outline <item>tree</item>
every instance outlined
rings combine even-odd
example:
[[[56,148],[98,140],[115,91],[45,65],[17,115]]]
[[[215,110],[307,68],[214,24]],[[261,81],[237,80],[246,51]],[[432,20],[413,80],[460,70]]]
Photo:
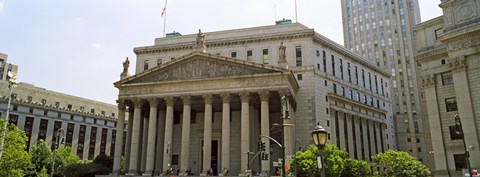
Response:
[[[98,156],[90,163],[82,164],[73,164],[66,167],[64,171],[63,175],[70,177],[95,177],[95,175],[107,175],[112,171],[113,163],[113,158],[108,156],[104,154],[102,154]]]
[[[21,177],[25,175],[26,170],[33,167],[30,154],[26,151],[26,147],[27,137],[24,131],[20,130],[13,124],[9,124],[5,135],[4,144],[4,148],[2,153],[2,157],[0,159],[0,176]],[[4,119],[0,119],[0,132],[3,132],[4,123]]]
[[[33,169],[31,174],[34,176],[42,171],[43,168],[46,168],[49,174],[51,173],[51,167],[53,160],[53,155],[51,150],[50,149],[43,140],[40,140],[36,145],[32,146],[31,152],[30,153],[32,157],[31,163],[32,162],[35,166],[35,168]]]
[[[426,177],[430,176],[430,172],[428,168],[419,161],[412,156],[405,152],[392,150],[389,150],[384,153],[377,154],[372,157],[373,159],[374,165],[384,170],[375,173],[377,176],[388,177],[408,177],[412,176],[421,177]]]
[[[325,169],[325,175],[329,177],[366,177],[371,175],[370,165],[365,161],[350,159],[347,152],[339,149],[336,146],[327,144],[323,151],[323,166]],[[303,177],[320,176],[320,171],[318,168],[317,157],[319,154],[317,147],[312,144],[309,148],[304,151],[300,151],[296,152],[295,157],[291,164],[290,173],[293,173],[295,169],[295,164],[297,167],[297,177]]]
[[[68,146],[64,147],[62,146],[55,150],[55,175],[58,176],[64,176],[63,173],[63,172],[67,166],[74,164],[77,164],[81,162],[80,158],[72,153],[73,152],[71,147]]]

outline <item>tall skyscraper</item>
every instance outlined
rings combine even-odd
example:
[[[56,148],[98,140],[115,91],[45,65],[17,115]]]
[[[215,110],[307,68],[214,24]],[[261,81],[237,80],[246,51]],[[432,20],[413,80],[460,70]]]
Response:
[[[428,121],[424,121],[424,113],[422,110],[422,95],[419,79],[417,75],[417,65],[414,59],[414,48],[412,40],[412,30],[415,25],[420,22],[420,16],[418,0],[342,0],[342,10],[345,47],[361,55],[367,60],[369,60],[384,70],[391,73],[391,99],[393,103],[393,114],[396,125],[397,149],[408,152],[422,161],[427,165],[431,164],[429,152],[431,148],[428,127]]]

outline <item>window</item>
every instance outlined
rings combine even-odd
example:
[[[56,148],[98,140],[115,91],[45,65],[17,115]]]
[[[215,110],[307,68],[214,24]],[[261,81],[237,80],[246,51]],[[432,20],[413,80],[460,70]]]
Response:
[[[335,82],[333,85],[333,90],[336,95],[337,91],[337,90]]]
[[[144,70],[148,70],[149,69],[148,60],[145,60],[144,63]]]
[[[296,61],[296,66],[302,66],[302,53],[301,46],[297,46],[295,47]]]
[[[297,74],[297,80],[303,80],[303,78],[302,74]]]
[[[435,39],[436,40],[438,40],[438,38],[441,33],[442,29],[440,28],[441,29],[437,29],[434,31]]]
[[[447,112],[456,111],[457,111],[457,105],[456,98],[454,97],[450,98],[447,98],[445,99],[446,109]]]
[[[157,59],[157,65],[161,65],[163,63],[163,59]]]
[[[456,171],[462,171],[462,169],[466,169],[467,168],[466,159],[464,154],[454,154],[454,159]]]
[[[95,109],[91,109],[90,113],[94,114],[95,113]]]
[[[335,76],[335,59],[334,55],[331,55],[332,70],[332,75]]]
[[[231,52],[231,58],[236,58],[237,56],[237,52]]]
[[[461,134],[457,134],[455,127],[456,126],[449,126],[449,128],[451,140],[458,140],[462,139],[462,135]]]
[[[324,51],[322,51],[323,59],[323,68],[324,72],[327,72],[326,59],[326,52]]]
[[[251,61],[252,60],[253,52],[252,50],[247,50],[247,61]]]
[[[264,64],[268,64],[269,63],[268,54],[268,49],[263,49],[263,62]]]
[[[451,72],[445,72],[447,73],[443,73],[441,74],[442,80],[442,84],[445,85],[449,85],[454,83],[453,81],[453,77]]]

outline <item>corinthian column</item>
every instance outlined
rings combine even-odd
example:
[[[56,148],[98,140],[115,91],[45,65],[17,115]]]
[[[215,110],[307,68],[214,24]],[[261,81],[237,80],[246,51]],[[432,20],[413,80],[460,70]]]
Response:
[[[211,166],[211,158],[212,138],[212,95],[210,94],[205,94],[207,95],[203,95],[204,101],[205,99],[204,129],[204,142],[203,153],[204,151],[203,160],[203,165],[202,176],[207,174],[207,173]]]
[[[270,94],[268,90],[263,90],[259,92],[259,94],[261,101],[261,131],[260,135],[265,135],[270,136],[269,133],[269,102]],[[270,160],[263,160],[262,158],[261,165],[261,171],[262,173],[271,171],[270,170]],[[270,140],[266,139],[262,139],[264,140],[266,149],[270,149]],[[270,152],[266,150],[266,155]],[[271,155],[272,154],[268,155],[271,156]]]
[[[249,146],[250,148],[250,144],[249,117],[249,107],[250,93],[248,92],[242,92],[238,95],[240,95],[241,101],[241,163],[241,174],[245,173],[248,167],[246,162],[250,159],[248,159],[248,154],[246,154],[250,152]]]
[[[185,173],[188,168],[189,155],[190,139],[190,133],[191,113],[191,97],[187,95],[181,97],[183,102],[184,107],[183,108],[183,116],[182,131],[181,148],[181,152],[180,157],[181,155],[180,168],[180,172]]]
[[[149,121],[148,125],[148,131],[147,150],[146,163],[146,167],[145,174],[148,175],[152,175],[154,171],[154,167],[155,151],[155,140],[156,136],[155,135],[156,131],[157,119],[157,112],[158,100],[154,98],[148,100],[150,105]]]
[[[170,161],[170,156],[172,147],[173,123],[173,110],[176,99],[172,97],[166,97],[165,100],[167,106],[166,109],[165,131],[164,146],[163,164],[163,168],[164,173],[169,169]]]
[[[230,158],[230,93],[224,93],[220,95],[222,99],[223,104],[222,113],[222,144],[221,153],[222,169],[227,168],[225,169],[230,169],[230,162],[229,164]]]
[[[125,110],[126,108],[124,100],[118,100],[118,116],[116,128],[115,147],[114,155],[113,174],[118,175],[120,174],[120,162],[122,154],[123,136],[124,125],[125,117]]]
[[[132,131],[131,150],[129,168],[130,166],[129,173],[130,174],[137,174],[138,172],[138,162],[139,148],[140,132],[141,111],[142,101],[139,99],[135,99],[133,100],[134,108],[133,128]]]

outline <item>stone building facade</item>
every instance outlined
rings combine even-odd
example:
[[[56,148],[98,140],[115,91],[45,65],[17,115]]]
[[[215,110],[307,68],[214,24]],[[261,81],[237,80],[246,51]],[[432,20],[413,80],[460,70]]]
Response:
[[[126,166],[129,175],[165,173],[169,168],[178,169],[182,175],[190,168],[195,175],[201,174],[205,175],[211,167],[215,175],[226,168],[234,175],[243,174],[248,168],[247,159],[252,157],[247,152],[257,153],[257,140],[265,140],[269,159],[254,160],[250,167],[254,171],[271,174],[275,173],[277,159],[281,157],[280,148],[260,135],[267,135],[285,144],[287,162],[297,148],[312,145],[311,132],[318,122],[329,132],[328,142],[348,152],[352,158],[370,160],[370,156],[394,147],[395,139],[388,81],[390,74],[336,43],[299,23],[276,25],[203,33],[182,36],[178,33],[172,37],[157,38],[154,45],[133,49],[137,56],[134,75],[130,76],[125,69],[115,86],[119,89],[119,120],[128,119],[131,123],[127,129]],[[284,121],[294,126],[286,126],[284,137],[280,132],[281,117],[284,110],[289,110],[289,118]],[[120,154],[116,152],[114,160],[114,172],[119,173]],[[128,69],[129,63],[128,59],[123,65]],[[117,143],[124,138],[117,135]],[[123,127],[120,120],[116,126]],[[126,108],[130,110],[128,118]]]
[[[9,122],[14,124],[20,129],[25,131],[28,138],[27,150],[29,150],[41,140],[45,141],[47,145],[53,149],[56,141],[56,134],[60,128],[64,130],[65,135],[64,144],[73,148],[73,152],[83,160],[91,160],[96,156],[103,153],[112,156],[114,152],[112,148],[115,144],[116,128],[115,130],[117,107],[114,105],[108,104],[64,94],[52,91],[26,83],[19,83],[14,86],[10,108],[9,117]],[[8,105],[8,96],[11,92],[8,88],[8,82],[4,80],[0,80],[0,117],[5,118]]]
[[[463,168],[465,173],[467,168],[465,156],[465,151],[468,150],[470,154],[470,161],[472,169],[480,169],[480,100],[480,45],[480,1],[474,0],[443,0],[439,6],[443,9],[443,15],[415,26],[415,40],[419,50],[416,54],[416,60],[421,66],[422,80],[432,139],[433,149],[430,153],[434,158],[435,163],[434,176],[441,177],[460,176]],[[455,115],[459,116],[463,126],[466,149],[464,147],[461,134],[457,134],[455,130]]]
[[[419,73],[417,64],[414,59],[415,47],[412,41],[413,28],[416,24],[421,22],[419,4],[418,0],[370,0],[366,1],[348,0],[342,0],[342,11],[345,47],[361,55],[366,59],[372,62],[382,69],[391,73],[390,90],[392,94],[393,114],[396,126],[396,138],[398,141],[398,149],[407,152],[421,161],[430,168],[433,168],[432,158],[428,153],[431,149],[428,121],[425,117],[422,105],[421,87],[421,83],[417,73]]]

